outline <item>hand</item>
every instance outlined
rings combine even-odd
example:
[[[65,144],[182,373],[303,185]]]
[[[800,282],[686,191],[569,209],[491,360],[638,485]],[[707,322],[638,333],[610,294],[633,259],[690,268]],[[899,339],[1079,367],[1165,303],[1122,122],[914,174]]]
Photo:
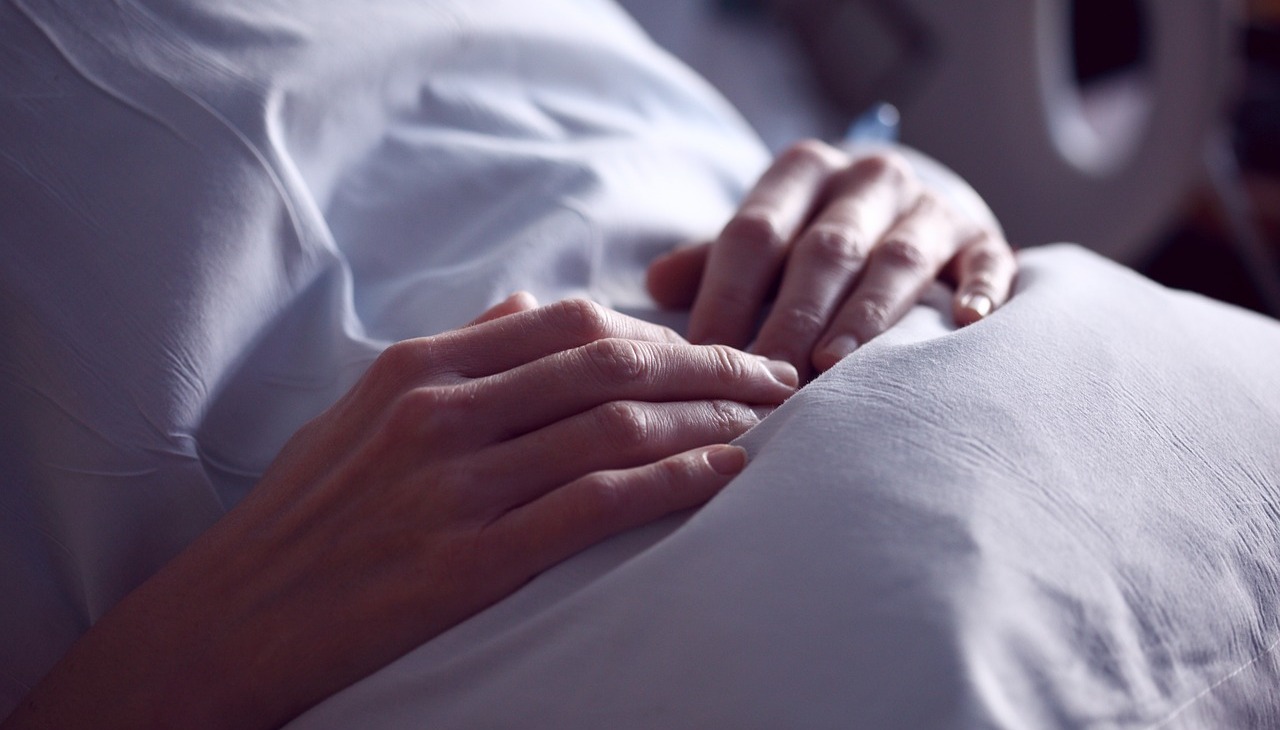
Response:
[[[773,162],[715,241],[676,250],[651,264],[647,287],[659,304],[672,308],[692,307],[688,338],[694,342],[747,346],[774,287],[777,298],[749,350],[792,363],[804,374],[812,367],[822,372],[902,318],[939,274],[956,282],[952,315],[961,326],[979,320],[1007,300],[1016,269],[1013,253],[992,219],[968,215],[937,190],[923,184],[909,163],[898,154],[882,151],[859,158],[812,139],[795,145]]]
[[[723,347],[693,347],[670,331],[575,300],[532,310],[532,299],[516,295],[463,329],[390,346],[349,393],[294,435],[251,494],[87,633],[4,727],[274,727],[514,591],[537,573],[608,536],[705,502],[745,466],[745,451],[725,444],[794,392],[798,380],[794,368]]]

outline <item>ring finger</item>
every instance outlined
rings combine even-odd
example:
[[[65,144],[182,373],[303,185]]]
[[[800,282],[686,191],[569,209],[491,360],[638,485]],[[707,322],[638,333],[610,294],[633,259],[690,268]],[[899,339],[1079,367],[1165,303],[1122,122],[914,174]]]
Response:
[[[905,206],[919,196],[918,185],[905,166],[887,158],[878,156],[860,160],[831,181],[830,201],[799,238],[788,261],[777,300],[751,350],[771,358],[789,361],[803,373],[808,371],[814,346],[829,324],[842,298],[850,289],[873,246],[895,222]]]
[[[806,142],[794,146],[780,156],[763,176],[710,249],[701,284],[690,315],[689,340],[696,343],[717,343],[740,347],[747,344],[764,303],[783,263],[792,240],[811,215],[830,175],[847,163],[847,155],[820,142]]]
[[[606,339],[570,351],[557,353],[534,362],[463,386],[454,400],[474,414],[493,413],[490,438],[496,443],[525,434],[612,401],[629,400],[660,402],[723,399],[768,406],[777,405],[794,393],[799,380],[795,369],[787,363],[773,362],[723,346],[698,346]]]
[[[731,401],[699,401],[664,403],[650,403],[635,401],[613,401],[520,437],[492,446],[481,455],[480,469],[472,483],[486,485],[478,498],[498,501],[488,507],[502,511],[526,503],[556,487],[595,471],[625,469],[640,466],[701,446],[726,443],[746,432],[771,411],[773,407],[754,407]],[[556,459],[547,459],[548,452],[558,454]],[[564,444],[575,446],[564,450]]]
[[[954,251],[961,235],[950,215],[933,195],[925,194],[918,198],[913,208],[897,222],[871,252],[861,277],[822,337],[813,357],[814,366],[824,371],[899,320],[917,302],[922,291],[931,284]]]

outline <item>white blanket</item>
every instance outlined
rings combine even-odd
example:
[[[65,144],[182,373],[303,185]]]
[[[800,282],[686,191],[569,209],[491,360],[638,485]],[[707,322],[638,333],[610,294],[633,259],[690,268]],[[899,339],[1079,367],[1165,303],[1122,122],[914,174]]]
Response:
[[[1168,292],[1081,249],[1061,247],[1025,253],[1018,295],[984,323],[952,333],[940,314],[925,308],[815,382],[742,439],[754,460],[727,490],[694,516],[616,539],[556,568],[510,599],[317,707],[294,727],[725,728],[1272,728],[1280,725],[1276,646],[1280,638],[1280,326],[1200,298]]]
[[[651,254],[681,237],[712,232],[766,161],[761,145],[708,87],[652,45],[610,4],[594,0],[150,1],[14,0],[0,4],[0,546],[0,709],[3,716],[83,630],[242,496],[295,428],[342,393],[387,341],[453,327],[516,287],[549,299],[582,293],[621,307],[643,308],[638,276]],[[749,470],[701,512],[616,538],[546,573],[521,592],[311,710],[296,727],[1276,727],[1280,527],[1280,325],[1158,286],[1072,247],[1027,252],[1016,299],[989,320],[958,332],[927,306],[812,385],[742,440],[754,453]]]

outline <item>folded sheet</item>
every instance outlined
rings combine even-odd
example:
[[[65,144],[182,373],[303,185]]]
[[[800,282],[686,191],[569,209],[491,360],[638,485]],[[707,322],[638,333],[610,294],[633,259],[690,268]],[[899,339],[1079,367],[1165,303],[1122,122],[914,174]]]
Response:
[[[1076,247],[1023,252],[1018,295],[991,319],[954,333],[938,312],[924,307],[809,386],[740,440],[754,454],[748,469],[702,511],[599,546],[552,570],[509,599],[313,709],[292,727],[727,728],[1270,728],[1280,725],[1276,690],[1280,629],[1280,325],[1198,297],[1170,292]]]
[[[0,4],[0,589],[0,711],[2,717],[87,627],[243,496],[294,429],[342,394],[388,341],[454,327],[517,287],[550,299],[579,294],[643,312],[640,276],[647,259],[679,238],[713,233],[768,159],[759,142],[710,88],[654,46],[612,4],[590,0],[121,1],[15,0]],[[1280,327],[1265,319],[1161,288],[1075,248],[1025,252],[1017,298],[993,318],[959,332],[927,305],[809,387],[742,440],[754,454],[749,470],[703,511],[616,538],[548,572],[517,594],[310,711],[296,727],[1269,727],[1274,725],[1280,395]]]

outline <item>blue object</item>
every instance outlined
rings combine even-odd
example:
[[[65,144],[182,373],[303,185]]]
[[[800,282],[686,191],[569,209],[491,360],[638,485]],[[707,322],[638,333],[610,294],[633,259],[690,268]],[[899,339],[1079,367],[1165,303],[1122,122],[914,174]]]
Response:
[[[896,142],[899,136],[900,116],[896,106],[886,102],[881,102],[874,105],[855,120],[846,131],[845,142]]]

